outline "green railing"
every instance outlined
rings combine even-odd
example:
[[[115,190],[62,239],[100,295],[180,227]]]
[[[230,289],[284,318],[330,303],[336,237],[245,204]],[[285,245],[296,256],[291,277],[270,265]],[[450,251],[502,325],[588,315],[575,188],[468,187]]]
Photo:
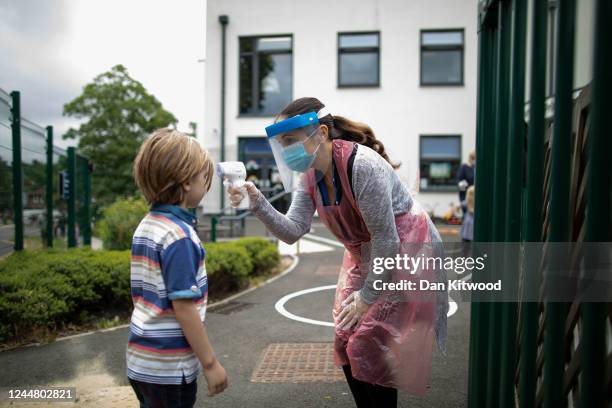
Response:
[[[573,89],[575,52],[576,0],[559,0],[556,30],[547,30],[548,0],[489,0],[479,2],[479,13],[476,206],[475,242],[612,242],[611,190],[612,162],[609,156],[612,151],[612,103],[612,0],[597,0],[594,14],[592,82],[579,91],[577,100]],[[495,303],[481,297],[472,303],[468,391],[468,407],[605,407],[612,399],[612,356],[606,345],[606,331],[611,328],[610,303],[550,302],[544,289],[538,302],[519,302],[527,288],[539,287],[540,280],[548,289],[556,284],[545,274],[534,273],[525,265],[539,265],[544,254],[532,250],[525,244],[522,257],[509,255],[482,279],[509,282],[521,288],[516,295],[517,302]],[[554,81],[554,113],[551,119],[545,113],[548,44],[546,35],[554,32],[555,60],[551,65]],[[525,76],[530,76],[527,122],[525,118]],[[551,262],[568,262],[567,255],[550,257]],[[527,15],[531,15],[529,41],[527,34]],[[528,47],[531,51],[528,65],[526,55]]]
[[[238,214],[234,215],[227,215],[226,212],[235,210],[232,206],[227,206],[222,209],[218,215],[213,215],[211,219],[210,241],[217,242],[219,225],[225,222],[230,222],[230,238],[234,238],[237,235],[244,235],[245,221],[246,217],[252,213],[248,210],[242,211]],[[291,192],[282,191],[268,198],[269,203],[273,203],[291,194]],[[240,222],[242,233],[240,234],[235,234],[234,227],[234,222]],[[266,234],[268,234],[268,230],[266,228]]]
[[[58,245],[77,246],[77,220],[83,245],[91,245],[91,191],[90,166],[87,158],[78,155],[72,147],[66,150],[54,145],[53,140],[53,128],[49,126],[43,128],[22,116],[20,92],[15,91],[10,94],[0,89],[0,173],[1,177],[0,192],[0,255],[26,248],[51,247]],[[62,197],[59,182],[59,176],[63,169],[69,173],[67,179],[75,182],[66,183],[66,197]]]

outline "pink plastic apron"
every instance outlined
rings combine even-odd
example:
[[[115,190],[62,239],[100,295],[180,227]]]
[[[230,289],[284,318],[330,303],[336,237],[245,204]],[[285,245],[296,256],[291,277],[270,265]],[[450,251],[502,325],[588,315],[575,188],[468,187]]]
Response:
[[[425,394],[429,384],[436,316],[435,293],[420,293],[417,301],[409,292],[385,291],[377,298],[359,324],[348,330],[335,329],[334,348],[336,365],[350,364],[352,373],[355,378],[369,383],[401,389],[418,396]],[[347,174],[347,163],[353,147],[353,141],[333,140],[333,157],[340,179],[342,197],[339,205],[324,206],[314,179],[314,169],[304,173],[308,189],[321,220],[345,247],[344,255],[337,286],[333,312],[335,321],[342,308],[340,303],[354,291],[361,289],[368,274],[362,255],[363,245],[369,246],[370,235],[352,193]],[[427,215],[419,206],[413,205],[411,210],[394,218],[399,238],[402,243],[422,243],[431,241]],[[435,282],[434,272],[425,270],[419,276]]]

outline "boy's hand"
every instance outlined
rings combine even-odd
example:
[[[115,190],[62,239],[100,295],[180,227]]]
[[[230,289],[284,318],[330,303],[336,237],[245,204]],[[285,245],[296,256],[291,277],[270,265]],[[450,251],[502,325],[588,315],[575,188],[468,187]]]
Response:
[[[208,385],[208,396],[213,396],[222,392],[228,387],[228,383],[229,381],[227,376],[225,370],[216,359],[208,368],[203,368],[203,373],[207,381]]]

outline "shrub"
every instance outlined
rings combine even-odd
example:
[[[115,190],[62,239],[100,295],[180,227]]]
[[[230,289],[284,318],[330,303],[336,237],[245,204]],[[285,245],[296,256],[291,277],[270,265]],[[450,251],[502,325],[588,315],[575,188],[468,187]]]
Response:
[[[213,294],[217,294],[240,289],[244,287],[248,284],[248,277],[251,273],[253,269],[253,264],[246,249],[232,242],[226,242],[224,243],[210,243],[205,245],[206,255],[205,264],[208,277],[209,287],[209,291]]]
[[[89,314],[102,311],[110,305],[116,308],[129,308],[131,304],[129,289],[130,259],[129,251],[95,251],[83,248],[64,251],[52,250],[28,251],[13,254],[0,263],[0,341],[16,337],[33,328],[51,329],[68,322],[79,323]]]
[[[273,268],[277,266],[280,259],[280,256],[276,245],[264,238],[258,237],[248,237],[246,238],[242,238],[235,241],[236,245],[244,247],[247,251],[253,263],[253,268],[252,275],[256,276],[265,274],[271,272]]]
[[[35,331],[51,331],[70,323],[83,324],[90,316],[101,315],[109,309],[130,311],[132,304],[130,289],[130,251],[95,251],[88,248],[75,248],[66,250],[50,249],[17,252],[0,261],[0,342],[12,339],[19,339]],[[249,238],[233,242],[206,244],[206,266],[211,294],[216,297],[225,293],[241,289],[248,285],[248,278],[255,273],[266,274],[277,265],[278,253],[275,246],[266,240]]]
[[[141,197],[134,197],[132,198],[122,199],[118,200],[104,210],[101,220],[97,223],[96,234],[102,238],[105,249],[120,250],[130,249],[134,232],[142,219],[147,213],[149,209],[147,204]]]

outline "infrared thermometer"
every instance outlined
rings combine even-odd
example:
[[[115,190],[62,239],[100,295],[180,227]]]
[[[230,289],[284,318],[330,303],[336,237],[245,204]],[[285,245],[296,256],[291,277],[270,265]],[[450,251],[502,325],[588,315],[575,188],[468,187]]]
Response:
[[[239,161],[229,161],[227,162],[221,162],[217,164],[216,169],[217,175],[223,180],[223,185],[227,188],[231,186],[241,189],[244,197],[236,208],[241,209],[249,209],[249,197],[245,187],[246,169],[243,163]]]

